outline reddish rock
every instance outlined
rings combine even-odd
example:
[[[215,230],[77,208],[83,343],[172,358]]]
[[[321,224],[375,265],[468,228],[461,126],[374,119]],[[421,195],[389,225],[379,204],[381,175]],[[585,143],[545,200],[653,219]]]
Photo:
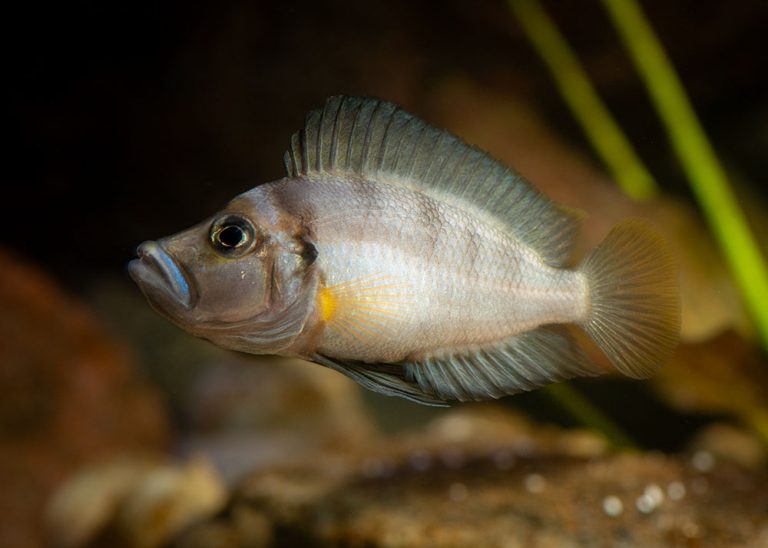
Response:
[[[19,257],[0,249],[0,486],[0,513],[3,517],[0,533],[0,545],[19,547],[37,546],[42,543],[40,518],[47,497],[62,480],[81,465],[124,451],[156,451],[165,446],[168,438],[168,424],[156,393],[137,376],[131,354],[104,329],[84,305],[66,294],[41,271],[23,262]]]

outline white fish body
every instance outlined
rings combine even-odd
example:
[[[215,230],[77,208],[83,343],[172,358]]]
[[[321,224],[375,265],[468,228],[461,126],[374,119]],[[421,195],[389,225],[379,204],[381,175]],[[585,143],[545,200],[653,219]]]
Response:
[[[578,220],[551,202],[512,171],[449,134],[431,127],[391,104],[371,99],[331,98],[322,109],[309,114],[305,128],[294,136],[285,160],[288,177],[255,188],[232,201],[214,220],[140,249],[141,261],[133,264],[132,273],[157,309],[191,332],[237,350],[299,356],[339,370],[373,390],[427,403],[495,398],[570,377],[599,374],[600,370],[586,359],[564,325],[579,325],[597,342],[620,372],[633,377],[649,376],[671,353],[677,341],[680,314],[674,264],[662,240],[643,221],[625,221],[576,269],[566,268]],[[251,239],[235,239],[239,229]]]
[[[372,362],[399,362],[491,343],[545,324],[577,322],[586,314],[586,285],[583,273],[547,266],[537,254],[515,240],[491,219],[483,219],[409,190],[357,181],[323,179],[314,181],[288,180],[283,185],[294,186],[298,199],[310,203],[313,213],[308,225],[318,249],[317,267],[323,276],[321,311],[325,324],[320,351],[330,356]],[[350,193],[349,185],[359,187]]]

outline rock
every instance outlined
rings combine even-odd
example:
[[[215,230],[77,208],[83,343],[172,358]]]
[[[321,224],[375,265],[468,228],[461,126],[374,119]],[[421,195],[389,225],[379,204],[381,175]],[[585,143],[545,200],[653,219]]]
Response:
[[[729,461],[748,469],[759,470],[765,469],[768,464],[768,446],[753,433],[745,429],[725,423],[714,423],[704,428],[694,437],[688,445],[688,450],[695,462],[704,463],[709,460]]]
[[[106,331],[84,305],[66,294],[42,272],[0,248],[0,486],[0,514],[3,518],[0,528],[0,545],[19,547],[39,546],[42,542],[42,510],[49,495],[66,477],[83,465],[125,451],[159,451],[167,445],[168,424],[157,394],[137,375],[131,354]]]
[[[154,459],[133,456],[120,458],[88,467],[69,479],[52,498],[46,513],[47,530],[54,532],[55,545],[65,548],[98,545],[116,545],[140,548],[153,548],[164,545],[168,540],[194,522],[212,515],[221,508],[226,498],[226,490],[216,471],[205,458],[195,458],[184,464],[176,464]]]
[[[271,356],[256,356],[226,351],[209,342],[192,336],[167,321],[148,306],[137,288],[103,280],[92,289],[94,301],[105,316],[112,318],[122,334],[141,355],[146,372],[161,389],[179,421],[177,446],[183,457],[203,453],[212,462],[226,483],[230,484],[249,471],[331,448],[347,448],[367,444],[376,433],[376,428],[364,404],[360,387],[344,376],[316,364]],[[392,398],[387,398],[390,412]]]
[[[119,508],[137,483],[149,474],[159,464],[156,458],[132,455],[112,459],[105,462],[87,466],[68,478],[55,492],[48,502],[45,514],[45,524],[52,544],[64,548],[84,546],[90,542],[112,522]]]
[[[719,414],[726,413],[738,419],[760,436],[763,443],[768,441],[768,361],[763,354],[748,341],[732,331],[727,331],[702,344],[681,344],[670,362],[651,380],[660,396],[673,407],[685,413],[702,413]]]
[[[264,545],[427,546],[756,546],[768,541],[768,476],[715,460],[706,470],[683,458],[652,453],[611,453],[595,442],[585,451],[584,437],[563,430],[534,426],[517,416],[498,411],[488,412],[468,410],[450,412],[423,430],[384,440],[362,452],[341,454],[324,453],[307,456],[304,462],[259,471],[246,479],[234,492],[227,511],[216,519],[199,524],[175,542],[178,547],[194,547],[203,534],[211,547]]]
[[[252,357],[228,353],[209,363],[204,373],[196,380],[189,395],[185,414],[189,432],[183,439],[183,452],[188,453],[202,453],[209,456],[229,484],[253,470],[302,458],[307,454],[334,449],[347,450],[367,444],[375,436],[376,428],[364,406],[358,386],[338,373],[311,363],[273,357]]]

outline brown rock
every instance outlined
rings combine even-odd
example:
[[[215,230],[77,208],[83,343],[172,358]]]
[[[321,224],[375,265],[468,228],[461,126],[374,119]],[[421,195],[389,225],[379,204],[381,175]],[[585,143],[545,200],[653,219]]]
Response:
[[[261,543],[279,545],[414,546],[758,546],[768,541],[768,478],[763,472],[750,472],[731,464],[712,461],[706,469],[686,459],[656,454],[615,454],[595,444],[585,452],[584,438],[562,430],[532,426],[523,419],[500,412],[477,412],[470,410],[450,412],[421,432],[386,440],[362,453],[341,455],[325,454],[308,456],[304,463],[260,471],[245,480],[235,493],[227,513],[215,520],[200,525],[178,541],[179,546],[195,546],[196,532],[207,535],[209,546],[248,546],[244,515],[251,516]]]
[[[705,464],[707,459],[733,462],[749,469],[762,470],[768,466],[768,446],[752,432],[734,425],[722,422],[712,424],[706,427],[694,437],[688,445],[688,449],[696,460],[701,463],[703,457]]]
[[[51,499],[46,512],[47,530],[54,533],[55,544],[64,548],[75,548],[83,546],[129,546],[135,548],[155,548],[161,546],[192,524],[217,512],[226,500],[226,490],[217,472],[204,457],[196,457],[185,463],[175,463],[127,454],[86,468],[73,476],[60,487]]]
[[[670,363],[652,381],[659,394],[672,406],[686,413],[706,413],[719,414],[726,413],[737,418],[752,429],[764,442],[768,440],[768,363],[763,355],[742,337],[731,331],[727,331],[704,343],[694,345],[684,344],[679,347]]]

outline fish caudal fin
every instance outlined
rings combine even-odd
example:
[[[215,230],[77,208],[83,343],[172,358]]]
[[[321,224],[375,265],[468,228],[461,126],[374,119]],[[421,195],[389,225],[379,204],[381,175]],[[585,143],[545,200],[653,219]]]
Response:
[[[680,303],[676,264],[666,243],[647,221],[632,219],[620,223],[614,227],[603,242],[588,256],[578,269],[586,275],[589,294],[589,311],[581,325],[622,374],[635,378],[649,377],[670,358],[679,339],[680,321]]]

